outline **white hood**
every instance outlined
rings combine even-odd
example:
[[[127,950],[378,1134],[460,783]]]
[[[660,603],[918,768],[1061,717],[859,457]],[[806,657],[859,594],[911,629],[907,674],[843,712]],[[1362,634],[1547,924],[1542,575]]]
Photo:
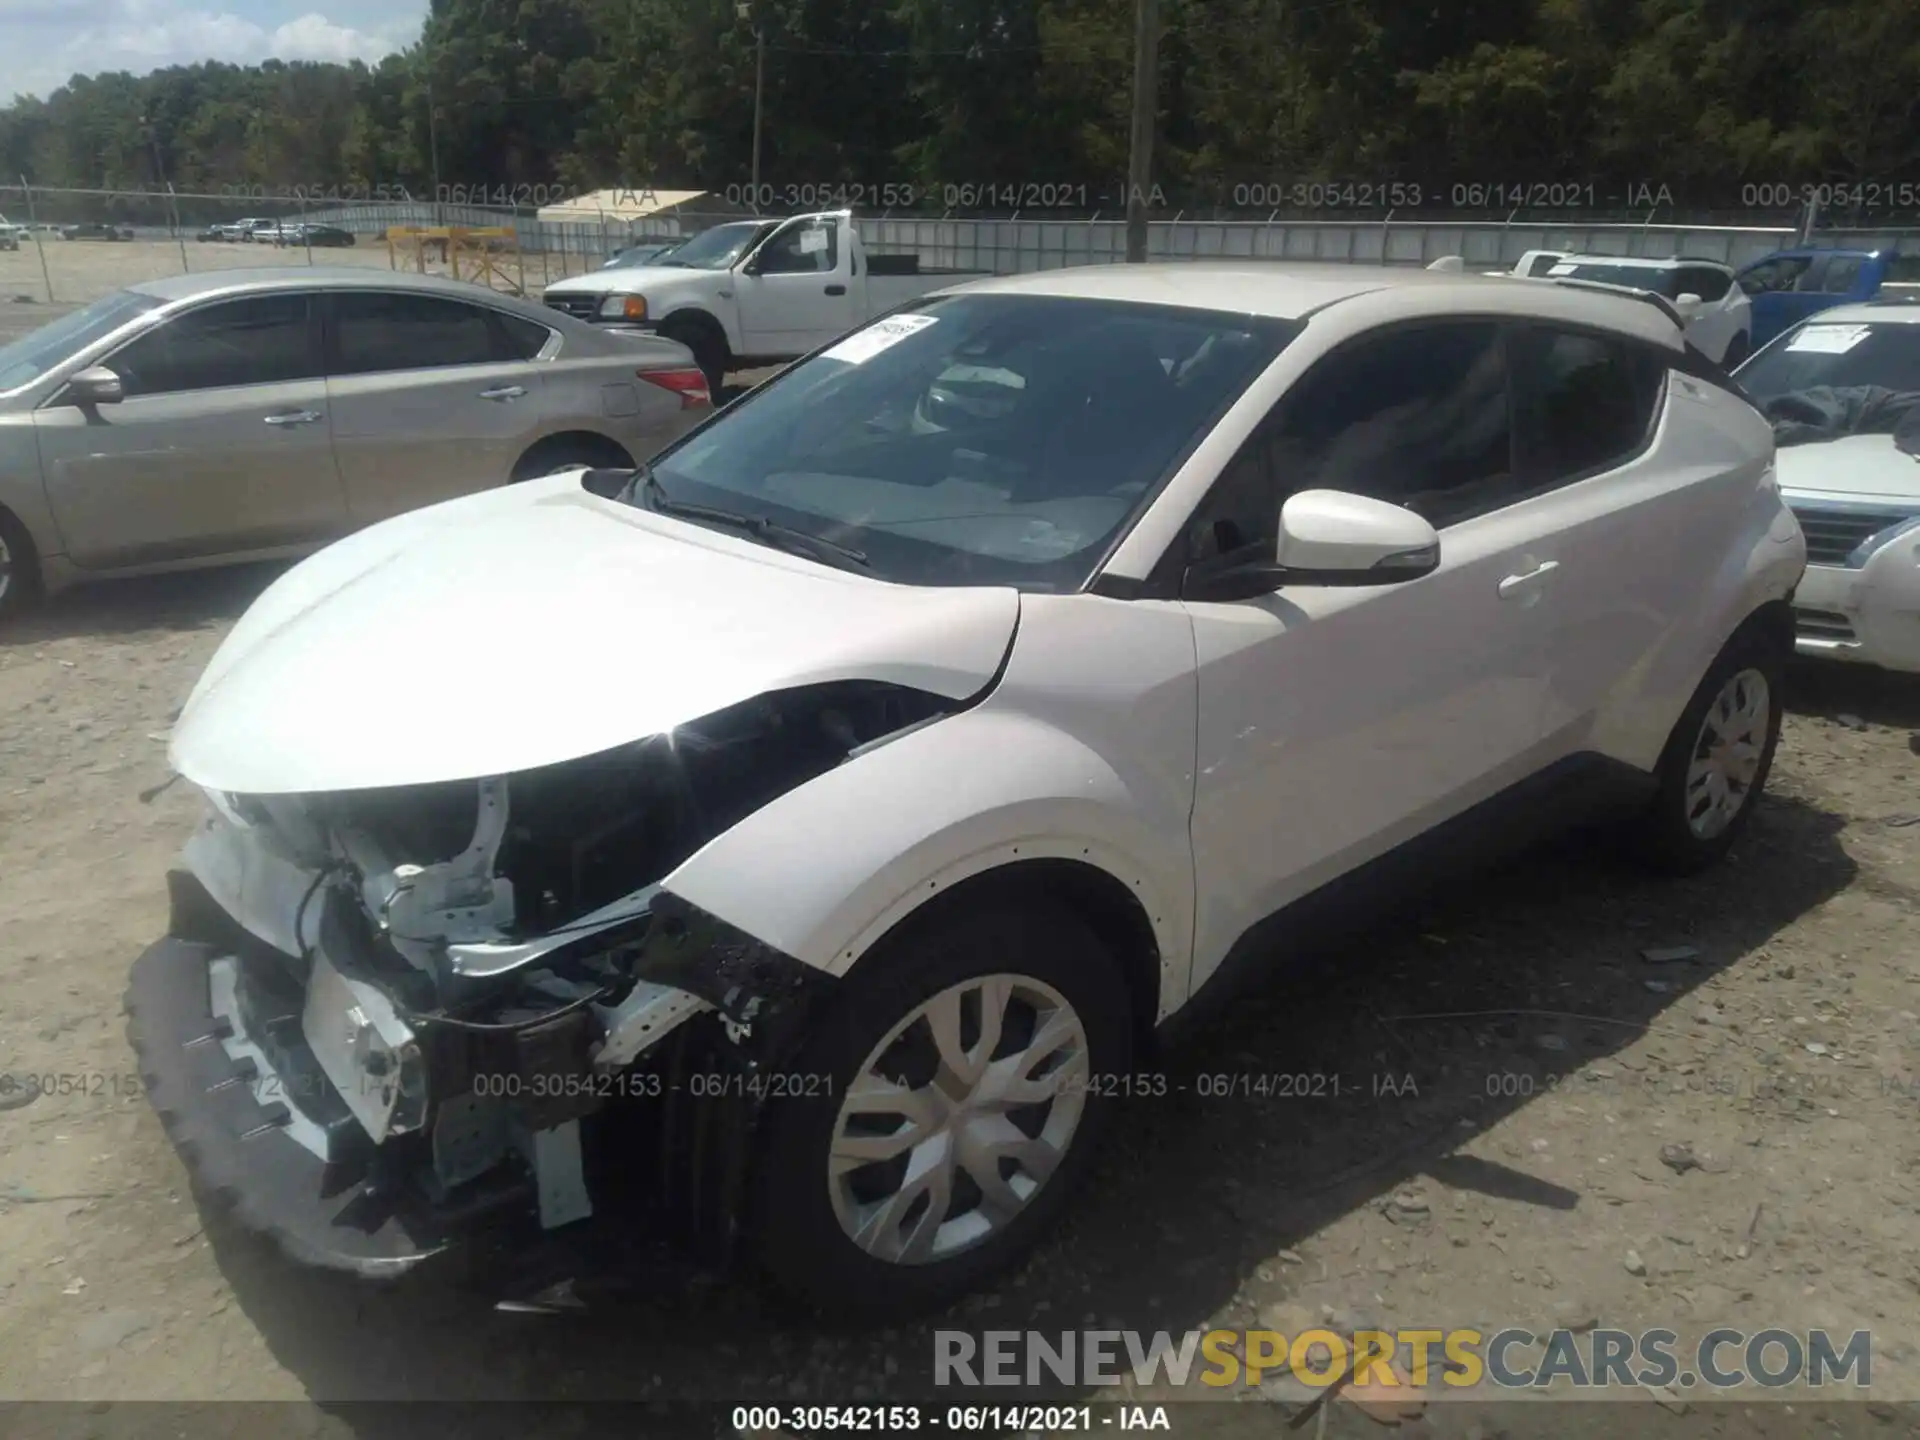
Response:
[[[1883,500],[1920,502],[1920,460],[1899,450],[1891,434],[1858,434],[1830,440],[1779,447],[1775,458],[1780,489],[1793,495],[1850,502]]]
[[[679,283],[691,277],[724,277],[728,272],[648,265],[587,271],[581,275],[558,280],[544,287],[542,294],[569,294],[646,293],[647,288]]]
[[[203,788],[246,794],[331,791],[478,778],[577,758],[658,733],[770,690],[845,678],[894,682],[960,700],[976,693],[996,674],[1016,627],[1019,599],[1012,589],[904,587],[841,571],[595,496],[581,488],[577,472],[481,493],[399,516],[331,546],[280,577],[240,619],[201,676],[174,729],[169,756],[174,769]]]

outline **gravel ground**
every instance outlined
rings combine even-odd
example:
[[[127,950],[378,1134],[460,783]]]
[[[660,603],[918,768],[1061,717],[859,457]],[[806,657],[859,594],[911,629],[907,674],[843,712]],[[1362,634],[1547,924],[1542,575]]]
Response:
[[[307,266],[345,264],[384,268],[414,268],[418,260],[409,252],[392,253],[385,241],[363,236],[356,246],[333,249],[280,248],[269,245],[138,240],[125,242],[43,240],[38,246],[29,240],[16,251],[0,251],[0,313],[12,306],[63,307],[86,303],[117,287],[180,273],[266,266]],[[492,281],[497,289],[523,288],[535,296],[544,284],[582,271],[581,256],[508,255],[498,259],[500,273]],[[7,314],[0,322],[0,335],[22,323]],[[446,266],[436,259],[427,264],[428,272],[445,274]],[[52,317],[59,308],[43,309],[33,324]]]
[[[0,635],[0,914],[8,919],[0,1071],[76,1077],[79,1089],[0,1113],[0,1399],[77,1400],[681,1399],[735,1402],[931,1397],[932,1330],[1107,1327],[1173,1331],[1265,1323],[1528,1326],[1872,1330],[1874,1402],[1819,1414],[1817,1433],[1916,1433],[1887,1402],[1920,1400],[1920,956],[1911,937],[1920,888],[1919,683],[1870,672],[1800,669],[1773,785],[1749,838],[1724,868],[1690,882],[1651,882],[1577,846],[1551,850],[1288,967],[1175,1062],[1172,1097],[1135,1101],[1071,1224],[1016,1277],[943,1319],[874,1336],[788,1328],[743,1287],[664,1267],[603,1288],[585,1315],[511,1315],[445,1288],[366,1289],[294,1268],[195,1205],[180,1165],[134,1083],[119,1007],[128,962],[165,922],[162,878],[196,812],[183,786],[142,804],[138,792],[163,780],[168,719],[231,622],[276,571],[259,567],[78,590]],[[1625,1416],[1613,1408],[1430,1406],[1408,1434],[1816,1433],[1806,1405],[1754,1404],[1741,1416],[1668,1395]],[[1196,1075],[1340,1075],[1339,1097],[1198,1099]],[[1218,1404],[1180,1411],[1180,1432],[1276,1434],[1270,1406]],[[301,1433],[371,1433],[379,1412],[308,1410]],[[237,1405],[203,1412],[198,1430],[252,1434],[259,1413]],[[1373,1433],[1379,1422],[1342,1403],[1325,1410],[1327,1434]],[[517,1420],[517,1434],[582,1433],[557,1410]],[[1691,957],[1652,964],[1642,952],[1673,947]],[[1282,1379],[1267,1397],[1298,1403]]]

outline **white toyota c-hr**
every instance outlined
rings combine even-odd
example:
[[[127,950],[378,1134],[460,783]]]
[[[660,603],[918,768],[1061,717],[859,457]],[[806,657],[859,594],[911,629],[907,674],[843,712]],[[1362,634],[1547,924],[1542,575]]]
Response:
[[[210,803],[172,884],[171,930],[133,966],[129,1027],[155,1104],[199,1183],[305,1261],[381,1276],[489,1239],[533,1245],[596,1232],[647,1137],[653,1183],[742,1244],[778,1289],[822,1309],[890,1314],[950,1298],[1016,1258],[1066,1207],[1102,1128],[1195,998],[1283,963],[1270,924],[1301,902],[1413,876],[1475,835],[1606,817],[1661,866],[1690,871],[1722,855],[1751,818],[1776,745],[1804,540],[1776,490],[1770,427],[1652,304],[1560,286],[1378,267],[1097,267],[993,280],[923,299],[805,359],[669,447],[647,471],[574,471],[416,511],[336,544],[279,578],[230,632],[178,718],[170,760]]]

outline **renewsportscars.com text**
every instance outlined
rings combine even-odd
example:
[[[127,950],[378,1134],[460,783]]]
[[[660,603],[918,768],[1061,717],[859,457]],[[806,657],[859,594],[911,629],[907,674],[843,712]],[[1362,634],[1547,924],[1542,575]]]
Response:
[[[1117,1385],[1125,1377],[1142,1384],[1252,1386],[1283,1373],[1317,1386],[1348,1379],[1353,1385],[1520,1389],[1566,1388],[1579,1391],[1704,1386],[1709,1389],[1870,1386],[1872,1339],[1864,1329],[1842,1336],[1826,1331],[1712,1329],[1686,1344],[1674,1330],[1558,1329],[1542,1334],[1512,1327],[1489,1333],[1471,1329],[1303,1330],[1291,1336],[1265,1329],[1190,1331],[1178,1336],[1125,1330],[934,1332],[934,1373],[937,1386]]]

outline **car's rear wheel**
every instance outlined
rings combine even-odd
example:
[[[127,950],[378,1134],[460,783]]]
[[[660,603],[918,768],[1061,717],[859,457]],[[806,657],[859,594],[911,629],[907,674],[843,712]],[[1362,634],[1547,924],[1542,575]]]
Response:
[[[622,446],[607,437],[583,434],[552,436],[531,446],[512,470],[510,481],[516,483],[582,467],[630,468],[634,463],[633,456]]]
[[[37,555],[32,540],[18,520],[4,508],[0,508],[0,620],[8,619],[32,605],[39,596],[40,580]]]
[[[865,960],[791,1065],[804,1098],[770,1100],[764,1114],[751,1215],[760,1265],[779,1293],[817,1314],[872,1320],[895,1318],[946,1303],[1014,1263],[1041,1237],[1084,1176],[1111,1103],[1096,1077],[1126,1074],[1131,1048],[1131,1010],[1119,968],[1092,932],[1069,912],[1044,903],[1023,903],[952,916],[939,926],[923,926]]]
[[[1657,771],[1657,791],[1636,830],[1637,850],[1650,862],[1667,873],[1692,874],[1720,860],[1749,825],[1770,772],[1784,716],[1783,691],[1787,654],[1779,639],[1766,627],[1751,624],[1735,635],[1710,669],[1671,734]]]

